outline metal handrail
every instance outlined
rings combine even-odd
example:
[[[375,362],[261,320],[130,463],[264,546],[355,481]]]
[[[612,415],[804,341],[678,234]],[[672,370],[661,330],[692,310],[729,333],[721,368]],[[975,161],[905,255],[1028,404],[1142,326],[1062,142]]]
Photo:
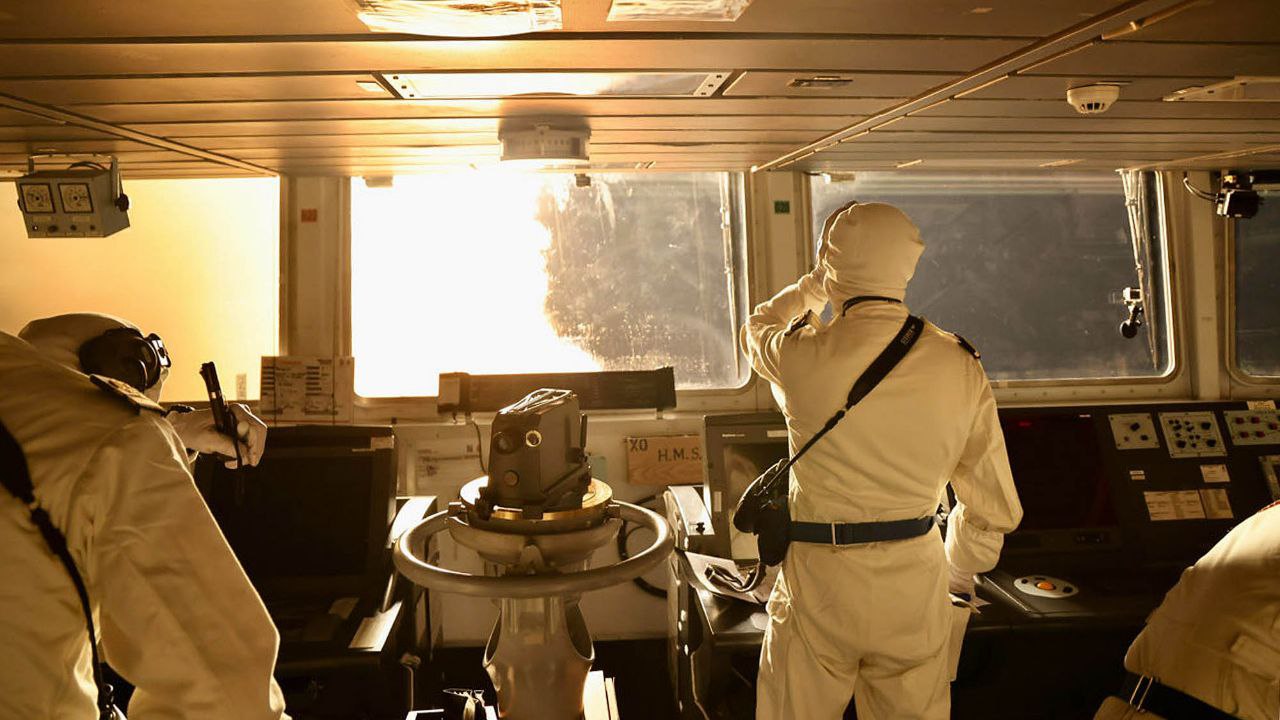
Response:
[[[621,519],[649,527],[657,534],[654,542],[643,551],[618,563],[585,571],[555,574],[484,576],[451,570],[433,564],[415,555],[411,548],[425,547],[432,536],[446,528],[450,517],[449,511],[442,511],[427,518],[402,535],[396,543],[393,558],[397,570],[413,583],[434,590],[470,596],[496,598],[535,598],[598,590],[630,580],[651,570],[663,562],[674,548],[674,538],[665,519],[651,510],[615,500]]]

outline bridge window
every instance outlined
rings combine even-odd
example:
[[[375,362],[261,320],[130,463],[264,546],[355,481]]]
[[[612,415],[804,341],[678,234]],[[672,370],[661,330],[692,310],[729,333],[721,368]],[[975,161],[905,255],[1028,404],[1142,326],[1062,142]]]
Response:
[[[1280,377],[1280,325],[1277,321],[1277,310],[1280,306],[1280,240],[1280,191],[1261,192],[1263,202],[1257,215],[1251,219],[1235,221],[1234,234],[1235,266],[1235,355],[1237,368],[1251,376]]]
[[[814,238],[828,215],[849,201],[894,203],[919,226],[926,248],[907,296],[909,306],[943,328],[962,334],[982,351],[984,368],[993,380],[1059,380],[1157,377],[1171,371],[1171,349],[1166,320],[1166,265],[1152,175],[1142,179],[1143,237],[1137,257],[1148,257],[1146,324],[1132,340],[1123,338],[1117,328],[1127,315],[1122,298],[1123,288],[1140,286],[1122,179],[1115,173],[934,174],[919,172],[869,172],[834,181],[816,175],[811,182]]]
[[[440,372],[505,373],[650,369],[673,365],[681,389],[729,388],[744,384],[748,369],[736,346],[736,331],[745,310],[744,244],[741,175],[719,173],[677,174],[655,173],[593,174],[585,187],[567,173],[474,172],[396,177],[392,188],[370,188],[356,179],[352,184],[352,334],[357,393],[366,397],[435,396]]]
[[[215,360],[227,399],[258,399],[260,356],[278,353],[279,182],[276,178],[136,180],[124,179],[124,189],[131,199],[130,227],[105,238],[27,239],[22,215],[12,199],[0,205],[0,329],[14,335],[31,319],[71,312],[101,312],[121,317],[163,337],[174,363],[163,388],[164,401],[193,401],[207,397],[198,371],[202,362]]]

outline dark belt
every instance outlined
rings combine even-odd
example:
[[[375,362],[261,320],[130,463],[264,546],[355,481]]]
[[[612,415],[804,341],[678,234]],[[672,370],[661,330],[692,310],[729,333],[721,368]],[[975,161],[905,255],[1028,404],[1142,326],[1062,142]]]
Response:
[[[1149,677],[1127,673],[1119,698],[1126,699],[1136,709],[1156,714],[1168,720],[1240,720],[1236,717],[1183,692],[1163,684]]]
[[[790,525],[790,539],[794,541],[818,544],[835,545],[846,545],[903,540],[923,535],[932,529],[936,521],[936,515],[922,518],[879,522],[853,523],[821,523],[792,521]]]

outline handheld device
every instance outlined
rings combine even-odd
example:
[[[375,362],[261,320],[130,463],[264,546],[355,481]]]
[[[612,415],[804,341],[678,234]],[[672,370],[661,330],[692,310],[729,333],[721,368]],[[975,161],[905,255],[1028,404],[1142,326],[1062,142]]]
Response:
[[[226,403],[221,388],[214,362],[210,361],[202,364],[200,371],[201,376],[205,383],[216,430],[220,433],[230,438],[235,451],[235,458],[238,469],[243,465],[239,445],[239,437],[237,431],[237,422]]]

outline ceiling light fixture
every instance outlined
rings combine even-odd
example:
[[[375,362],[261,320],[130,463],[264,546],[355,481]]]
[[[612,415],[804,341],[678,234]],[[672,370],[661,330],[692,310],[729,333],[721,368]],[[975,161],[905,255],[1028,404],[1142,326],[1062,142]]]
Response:
[[[1280,102],[1280,76],[1237,76],[1231,80],[1205,86],[1190,87],[1179,90],[1163,98],[1167,102],[1179,101],[1220,102]]]
[[[607,18],[610,22],[623,21],[736,21],[750,4],[752,0],[613,0]]]
[[[357,16],[369,29],[374,31],[457,37],[480,37],[501,36],[563,29],[560,0],[353,0],[358,9]]]
[[[494,98],[532,96],[647,97],[707,97],[713,95],[730,75],[727,71],[672,72],[553,72],[473,73],[398,73],[380,75],[402,99],[443,98]]]

